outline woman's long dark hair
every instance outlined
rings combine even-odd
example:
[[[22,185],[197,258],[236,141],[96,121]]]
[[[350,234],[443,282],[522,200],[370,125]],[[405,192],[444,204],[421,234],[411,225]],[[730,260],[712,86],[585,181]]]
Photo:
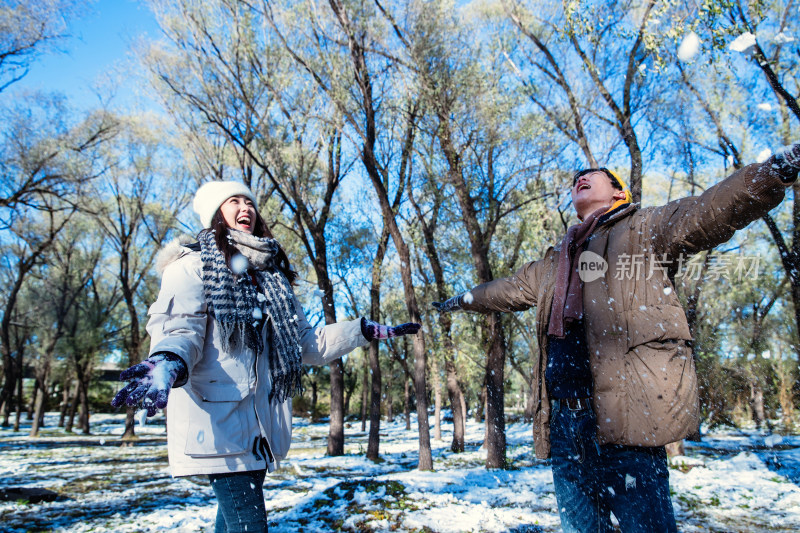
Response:
[[[216,244],[219,249],[225,258],[226,262],[230,267],[231,258],[238,253],[234,246],[228,240],[229,228],[220,209],[219,208],[212,218],[210,229],[213,231]],[[292,269],[287,255],[279,243],[278,246],[278,251],[275,257],[275,267],[284,274],[292,286],[299,274]],[[264,237],[275,238],[256,208],[255,213],[255,221],[253,231],[253,235],[257,237]]]

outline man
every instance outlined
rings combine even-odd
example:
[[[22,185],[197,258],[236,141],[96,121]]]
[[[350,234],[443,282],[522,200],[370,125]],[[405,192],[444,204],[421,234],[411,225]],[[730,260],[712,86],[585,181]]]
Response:
[[[699,423],[697,382],[687,321],[671,279],[689,255],[715,247],[780,203],[787,187],[796,180],[800,166],[800,144],[794,144],[762,164],[745,167],[697,197],[684,198],[659,207],[637,208],[623,182],[608,169],[589,169],[576,173],[571,189],[572,201],[581,223],[569,228],[561,243],[546,250],[544,258],[527,264],[509,278],[494,280],[434,306],[441,312],[461,309],[485,313],[520,311],[537,305],[538,364],[534,368],[534,442],[537,458],[552,458],[554,485],[564,531],[611,531],[611,511],[624,531],[677,531],[669,494],[665,444],[680,440],[697,431]]]

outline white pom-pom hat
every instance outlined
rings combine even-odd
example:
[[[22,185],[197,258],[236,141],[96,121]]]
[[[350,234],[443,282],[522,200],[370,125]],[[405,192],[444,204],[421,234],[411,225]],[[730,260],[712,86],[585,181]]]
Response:
[[[212,181],[202,185],[196,192],[193,203],[193,208],[199,217],[204,228],[209,228],[214,215],[222,204],[229,198],[233,196],[240,195],[247,197],[256,205],[256,200],[255,196],[249,188],[241,182],[231,181]]]

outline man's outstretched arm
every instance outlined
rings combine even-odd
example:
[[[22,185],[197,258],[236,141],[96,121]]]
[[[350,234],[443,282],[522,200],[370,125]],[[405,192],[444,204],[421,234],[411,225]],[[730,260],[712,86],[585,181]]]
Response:
[[[795,182],[800,171],[800,144],[794,144],[779,151],[764,163],[749,165],[737,171],[719,183],[709,188],[698,196],[683,198],[657,208],[646,210],[647,221],[646,225],[658,253],[668,253],[674,258],[682,254],[689,255],[712,248],[729,240],[737,230],[744,228],[753,221],[764,216],[783,200],[786,188]]]
[[[458,310],[465,310],[483,313],[523,311],[537,305],[538,287],[543,271],[555,256],[551,247],[546,254],[544,259],[526,264],[511,276],[494,280],[477,286],[470,290],[441,302],[433,302],[433,307],[440,312],[450,312]]]

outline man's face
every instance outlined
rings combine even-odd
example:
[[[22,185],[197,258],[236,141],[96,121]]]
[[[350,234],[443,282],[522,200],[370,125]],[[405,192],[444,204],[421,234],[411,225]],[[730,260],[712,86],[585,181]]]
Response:
[[[603,171],[594,171],[579,177],[574,183],[571,190],[573,204],[579,216],[583,218],[598,209],[604,206],[610,206],[620,197],[624,197],[624,192],[613,187],[609,178]]]

